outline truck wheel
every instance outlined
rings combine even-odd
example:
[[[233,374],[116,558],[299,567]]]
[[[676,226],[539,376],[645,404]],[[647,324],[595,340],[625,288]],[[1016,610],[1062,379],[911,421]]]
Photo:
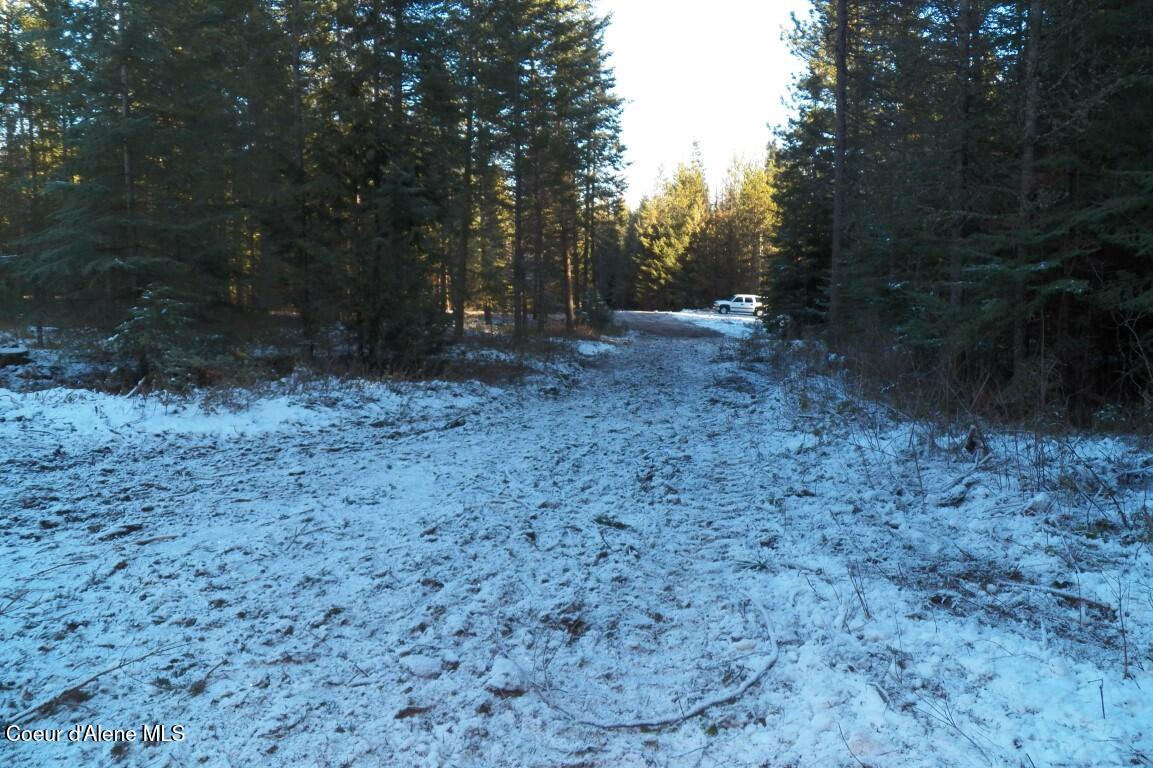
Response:
[[[718,311],[722,314],[728,314],[730,310],[730,309],[727,305],[724,305],[720,306]]]

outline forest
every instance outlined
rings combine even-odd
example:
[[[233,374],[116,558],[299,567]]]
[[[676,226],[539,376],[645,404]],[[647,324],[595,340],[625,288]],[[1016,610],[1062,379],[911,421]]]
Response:
[[[874,380],[906,389],[934,408],[1100,424],[1149,415],[1153,399],[1153,39],[1153,3],[1141,0],[1099,2],[950,0],[925,2],[835,1],[814,3],[811,17],[800,20],[789,41],[806,66],[794,89],[794,118],[775,137],[763,170],[738,175],[711,205],[698,168],[686,166],[635,214],[637,268],[630,298],[651,308],[700,303],[757,277],[774,310],[769,322],[798,334],[819,329]]]
[[[218,349],[251,338],[271,318],[293,316],[305,352],[345,348],[370,367],[406,365],[462,332],[466,306],[513,313],[517,337],[524,334],[530,318],[563,311],[571,328],[578,299],[596,287],[592,245],[599,221],[615,203],[619,108],[602,44],[603,25],[582,0],[517,0],[495,4],[471,0],[206,0],[202,2],[23,0],[7,4],[0,35],[0,237],[7,313],[35,325],[68,323],[104,329],[109,353],[139,362],[139,374],[170,377]]]
[[[765,50],[790,45],[795,72],[718,66],[709,76],[738,80],[750,100],[790,81],[790,111],[717,175],[708,138],[686,144],[642,194],[629,174],[638,99],[616,34],[639,17],[645,57],[665,80],[685,122],[726,100],[687,84],[693,68],[723,64],[725,52],[690,51],[713,20],[782,10],[776,0],[618,0],[618,26],[602,0],[0,0],[0,751],[0,765],[21,768],[232,766],[679,768],[1153,766],[1153,0],[813,0],[791,20],[760,30]],[[711,301],[759,292],[760,313],[713,311]],[[95,725],[113,740],[44,740]],[[650,143],[676,135],[673,115]]]
[[[555,315],[570,329],[613,308],[677,310],[758,286],[771,305],[769,326],[794,336],[820,335],[873,378],[913,391],[935,408],[1098,423],[1149,415],[1153,400],[1153,103],[1153,1],[817,0],[786,36],[804,68],[793,86],[793,117],[766,140],[764,161],[734,164],[722,189],[709,190],[699,158],[674,169],[633,211],[622,202],[620,113],[602,18],[587,0],[208,0],[178,4],[144,1],[20,0],[7,4],[0,35],[0,311],[7,322],[100,329],[105,353],[137,361],[138,374],[167,374],[290,322],[305,354],[341,351],[372,367],[409,366],[462,334],[467,312],[507,318],[520,341]],[[747,72],[750,85],[778,73]]]

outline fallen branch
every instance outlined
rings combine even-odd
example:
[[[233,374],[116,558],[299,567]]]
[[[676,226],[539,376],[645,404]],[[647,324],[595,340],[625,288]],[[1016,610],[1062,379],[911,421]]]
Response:
[[[978,459],[972,467],[942,486],[938,494],[939,495],[959,484],[986,466],[989,462],[991,454],[985,453]]]
[[[779,647],[770,629],[767,617],[760,605],[750,599],[750,603],[756,607],[761,616],[766,628],[766,635],[772,646],[764,665],[739,686],[702,701],[690,709],[674,715],[650,719],[621,722],[608,722],[580,719],[549,700],[538,687],[538,696],[549,706],[567,715],[579,724],[609,730],[625,730],[632,729],[651,730],[678,724],[693,718],[714,707],[731,703],[739,699],[751,688],[760,681],[775,664],[779,657]]]
[[[985,751],[974,738],[968,735],[958,724],[947,699],[942,697],[942,706],[937,705],[916,691],[914,693],[931,712],[920,710],[921,712],[953,729],[974,747],[991,766],[992,762]]]
[[[132,543],[138,546],[143,546],[156,543],[163,543],[176,540],[179,538],[174,535],[160,535],[154,537],[138,540]]]
[[[862,766],[862,768],[866,768],[866,764],[861,761],[860,759],[852,749],[846,738],[839,722],[838,723],[838,730],[844,745],[858,765]]]
[[[207,671],[203,677],[193,682],[188,689],[189,694],[193,696],[197,696],[204,692],[206,689],[209,678],[215,671],[225,664],[227,660],[226,659],[219,662]]]
[[[997,586],[1023,589],[1027,590],[1044,592],[1081,605],[1094,608],[1107,614],[1111,614],[1114,610],[1111,605],[1076,594],[1059,589],[1025,583],[1007,582],[996,582]]]
[[[311,712],[307,711],[298,718],[290,723],[278,726],[260,735],[265,738],[282,739],[306,720],[306,719]]]
[[[62,568],[85,564],[89,561],[83,560],[75,560],[57,564],[28,575],[25,579],[32,579],[49,572]]]
[[[14,606],[21,601],[30,590],[22,589],[10,593],[4,596],[8,600],[4,604],[0,605],[0,616],[4,615]]]
[[[48,699],[18,713],[7,721],[11,724],[18,724],[35,714],[40,713],[49,714],[61,703],[73,694],[104,676],[143,660],[189,644],[191,644],[187,642],[167,646],[137,657],[122,662],[99,672],[79,682],[69,686],[63,691]]]

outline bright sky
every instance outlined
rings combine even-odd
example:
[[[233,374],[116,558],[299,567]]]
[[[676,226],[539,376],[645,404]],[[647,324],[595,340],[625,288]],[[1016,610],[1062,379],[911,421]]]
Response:
[[[711,188],[718,191],[734,156],[759,162],[771,137],[770,125],[784,124],[789,113],[783,103],[797,64],[780,38],[783,29],[791,28],[790,12],[806,18],[810,4],[808,0],[594,0],[598,14],[612,13],[613,21],[605,36],[617,80],[617,92],[625,101],[622,124],[629,188],[626,197],[631,206],[656,189],[662,170],[670,174],[678,164],[691,160],[693,140],[698,141]]]

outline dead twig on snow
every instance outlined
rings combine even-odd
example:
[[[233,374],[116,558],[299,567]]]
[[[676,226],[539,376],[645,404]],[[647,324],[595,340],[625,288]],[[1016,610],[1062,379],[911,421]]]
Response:
[[[547,698],[537,686],[538,696],[549,706],[567,715],[580,724],[607,730],[627,730],[631,729],[652,730],[678,724],[697,716],[709,709],[736,701],[763,678],[776,663],[779,657],[779,647],[773,634],[770,629],[767,616],[761,606],[750,599],[750,603],[756,607],[764,623],[767,637],[772,647],[764,664],[739,686],[706,699],[687,710],[683,710],[678,714],[644,720],[639,720],[620,722],[609,722],[579,719]]]
[[[52,711],[63,701],[76,692],[104,676],[146,659],[190,644],[188,641],[163,647],[143,655],[122,662],[98,672],[79,682],[69,686],[65,690],[46,700],[22,711],[10,718],[8,722],[14,724],[19,724],[34,714],[42,712],[46,714]]]

